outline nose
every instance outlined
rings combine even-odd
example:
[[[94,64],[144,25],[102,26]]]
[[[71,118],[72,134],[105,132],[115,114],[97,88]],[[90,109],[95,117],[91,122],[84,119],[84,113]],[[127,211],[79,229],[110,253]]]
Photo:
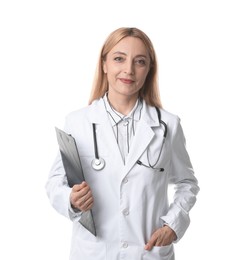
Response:
[[[127,61],[125,65],[125,72],[126,74],[133,75],[134,73],[134,63],[131,61]]]

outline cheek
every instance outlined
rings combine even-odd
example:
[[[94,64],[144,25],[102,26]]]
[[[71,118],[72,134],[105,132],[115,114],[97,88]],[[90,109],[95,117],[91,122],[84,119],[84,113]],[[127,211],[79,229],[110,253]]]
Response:
[[[104,68],[104,72],[107,73],[108,78],[109,77],[113,77],[119,73],[120,71],[119,67],[111,65],[110,66],[107,62],[107,64],[105,64]]]
[[[107,75],[108,82],[109,81],[114,81],[116,77],[116,72],[113,70],[108,70]]]
[[[110,86],[115,86],[117,81],[117,76],[118,72],[117,74],[116,72],[112,70],[113,71],[108,71],[107,75],[106,73],[107,77],[107,80]]]
[[[141,85],[143,85],[145,81],[148,74],[149,73],[141,73],[139,76],[138,84]]]

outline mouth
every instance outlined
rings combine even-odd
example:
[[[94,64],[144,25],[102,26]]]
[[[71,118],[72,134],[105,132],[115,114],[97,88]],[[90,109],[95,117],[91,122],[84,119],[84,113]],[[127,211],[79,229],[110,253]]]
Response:
[[[135,82],[134,80],[123,78],[119,78],[120,81],[125,84],[131,84]]]

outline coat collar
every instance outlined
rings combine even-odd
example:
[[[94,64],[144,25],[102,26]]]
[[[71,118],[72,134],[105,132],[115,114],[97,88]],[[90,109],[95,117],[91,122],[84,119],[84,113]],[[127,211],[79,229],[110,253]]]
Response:
[[[93,123],[99,124],[106,123],[106,120],[108,120],[108,114],[107,114],[103,98],[101,98],[99,99],[94,101],[90,107],[89,108],[91,112],[91,119],[90,117],[91,123]],[[156,127],[160,125],[155,107],[154,107],[147,105],[145,101],[143,99],[143,107],[141,115],[141,121],[143,121],[147,126],[152,127]]]
[[[135,106],[133,107],[132,111],[130,111],[129,115],[125,116],[118,112],[114,110],[114,109],[109,102],[107,95],[107,93],[103,98],[105,108],[109,116],[110,121],[112,125],[113,126],[117,125],[119,122],[126,118],[126,119],[129,118],[135,121],[139,121],[141,117],[141,112],[143,107],[143,103],[142,101],[138,99],[136,102]]]

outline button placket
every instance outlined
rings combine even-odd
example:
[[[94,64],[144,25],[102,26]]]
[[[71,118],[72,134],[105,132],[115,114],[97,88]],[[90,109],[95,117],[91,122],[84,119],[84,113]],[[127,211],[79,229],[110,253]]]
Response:
[[[129,208],[129,204],[127,200],[127,194],[128,196],[127,189],[128,178],[126,177],[122,180],[120,190],[121,194],[120,201],[120,245],[123,250],[124,255],[125,253],[125,252],[129,245],[127,239],[127,223],[128,219],[126,218],[128,217],[130,213]],[[125,259],[125,256],[124,257]]]

